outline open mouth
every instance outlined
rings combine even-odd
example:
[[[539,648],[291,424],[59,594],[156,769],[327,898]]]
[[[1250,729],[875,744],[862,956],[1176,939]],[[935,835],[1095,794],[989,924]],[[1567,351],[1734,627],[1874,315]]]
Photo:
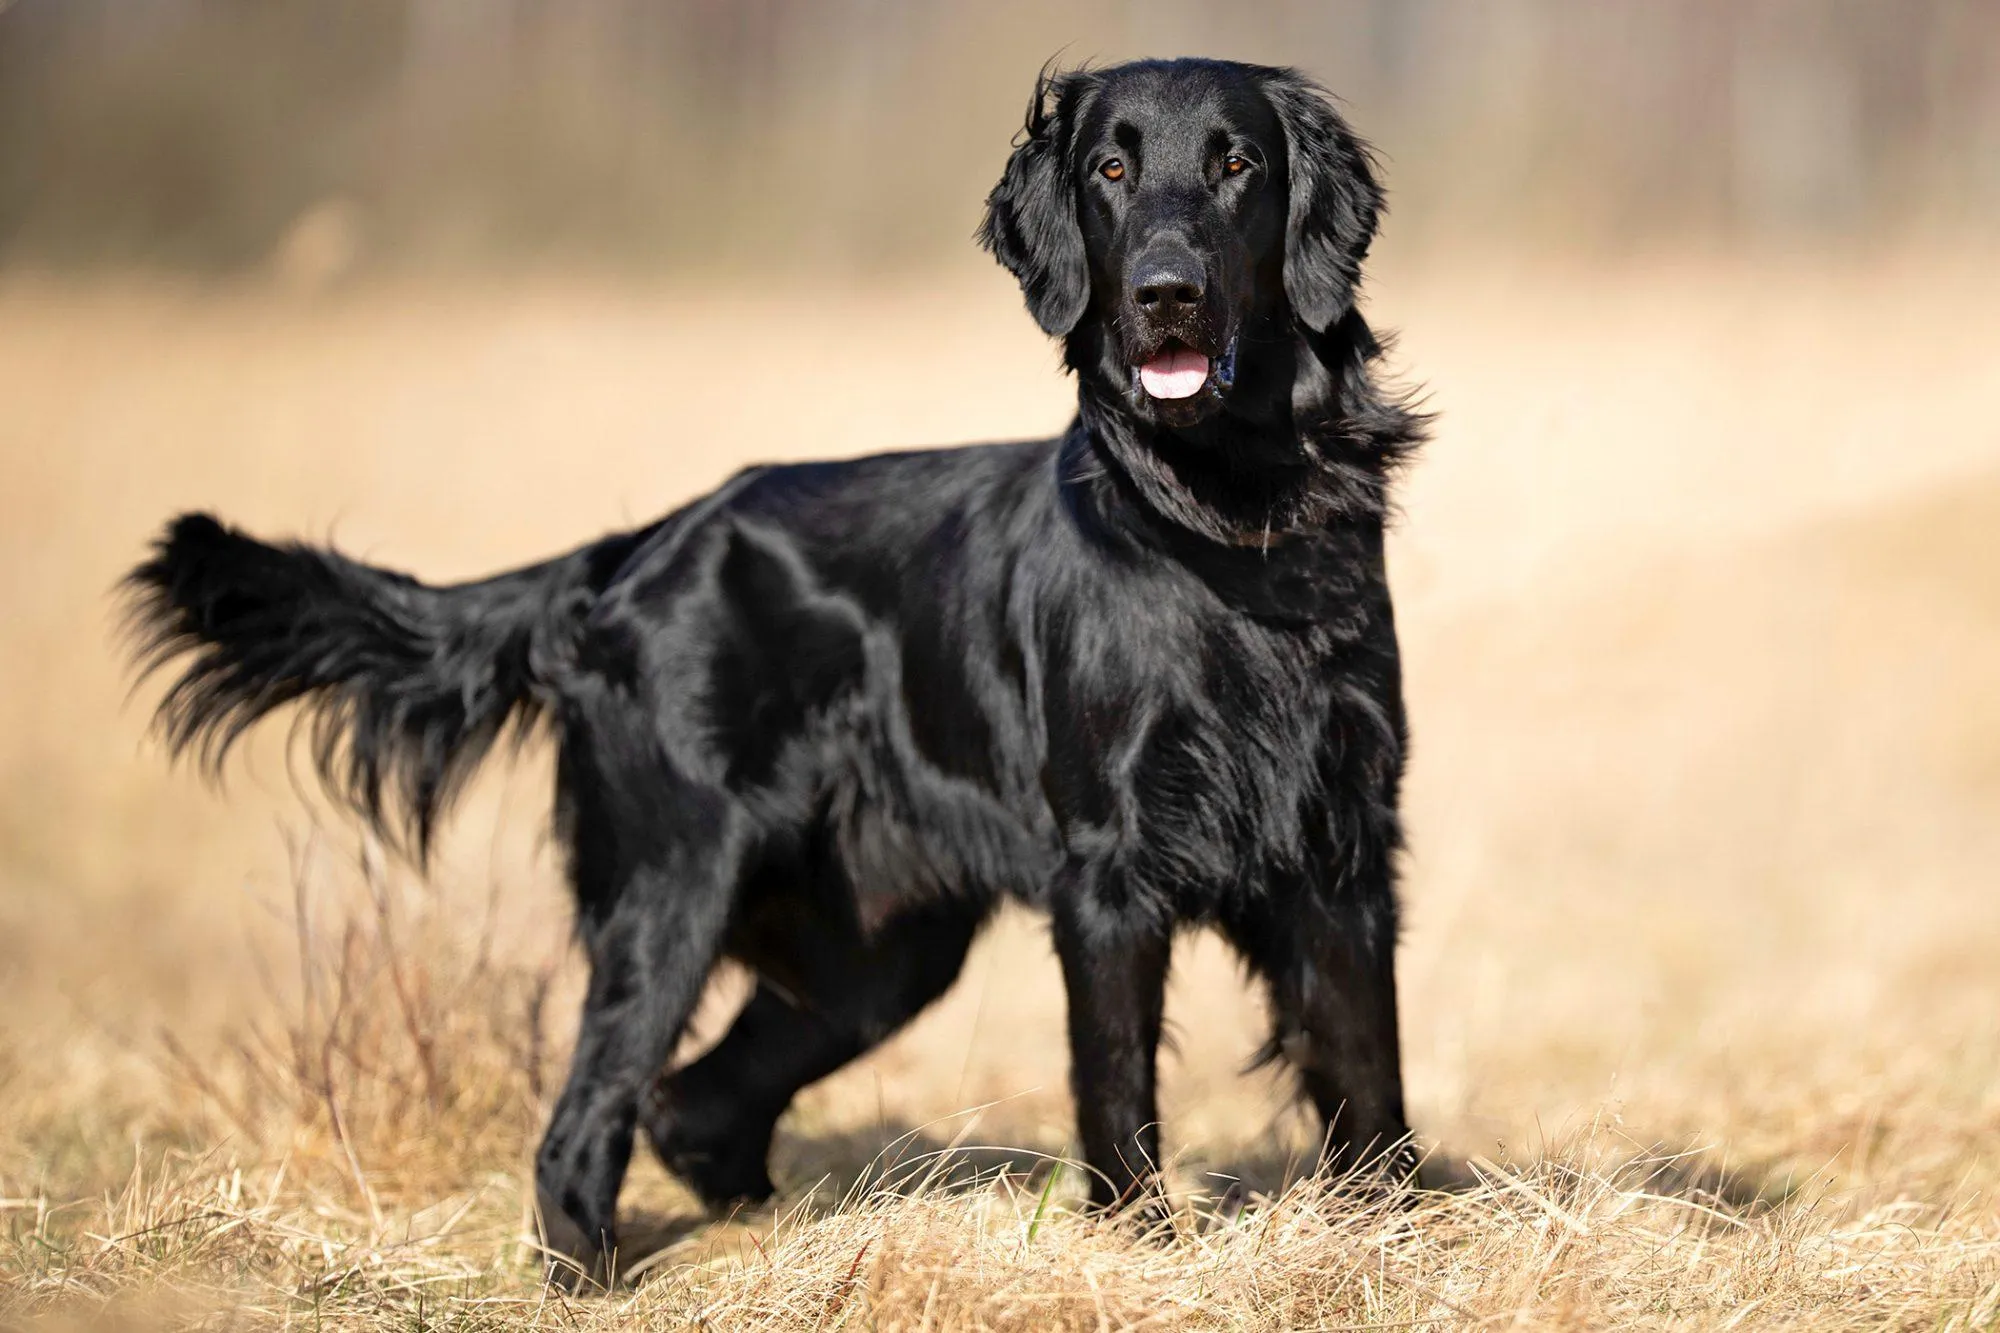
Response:
[[[1137,367],[1139,383],[1146,393],[1154,399],[1177,400],[1190,398],[1201,392],[1213,377],[1218,388],[1228,388],[1234,377],[1234,339],[1221,357],[1213,360],[1206,354],[1176,340],[1170,340],[1150,359]]]

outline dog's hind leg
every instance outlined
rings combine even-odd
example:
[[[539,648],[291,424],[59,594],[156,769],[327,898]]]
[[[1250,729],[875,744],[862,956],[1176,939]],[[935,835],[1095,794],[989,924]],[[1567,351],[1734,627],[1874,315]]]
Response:
[[[592,968],[575,1053],[536,1160],[538,1202],[548,1247],[571,1262],[552,1265],[551,1279],[572,1286],[588,1281],[608,1286],[616,1277],[614,1207],[629,1162],[640,1101],[673,1051],[719,952],[746,855],[745,820],[718,792],[662,780],[640,809],[615,808],[641,799],[630,786],[595,783],[577,804],[574,833],[579,925]]]
[[[983,906],[949,901],[898,914],[868,936],[814,916],[804,918],[795,949],[784,987],[762,981],[725,1036],[701,1058],[661,1079],[641,1110],[646,1129],[660,1160],[712,1207],[767,1198],[773,1189],[766,1164],[775,1124],[800,1089],[827,1076],[889,1037],[950,987],[987,912]]]

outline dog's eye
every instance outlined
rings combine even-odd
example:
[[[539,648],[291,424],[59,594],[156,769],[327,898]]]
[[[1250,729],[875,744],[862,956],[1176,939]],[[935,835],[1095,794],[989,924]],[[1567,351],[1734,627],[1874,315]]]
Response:
[[[1239,175],[1251,165],[1247,159],[1237,154],[1228,154],[1223,161],[1223,170],[1230,175]]]
[[[1121,161],[1114,158],[1106,161],[1099,166],[1098,171],[1105,179],[1116,182],[1122,179],[1125,174],[1125,167]]]

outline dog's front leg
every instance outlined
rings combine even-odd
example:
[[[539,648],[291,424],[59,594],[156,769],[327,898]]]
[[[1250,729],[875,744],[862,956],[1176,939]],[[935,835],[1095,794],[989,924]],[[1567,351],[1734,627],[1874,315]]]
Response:
[[[1395,985],[1396,909],[1386,855],[1368,861],[1337,892],[1303,890],[1269,895],[1229,923],[1228,931],[1252,968],[1268,980],[1275,1027],[1271,1051],[1292,1065],[1323,1120],[1322,1166],[1335,1174],[1359,1169],[1406,1176],[1417,1165],[1405,1117]]]
[[[1053,903],[1053,932],[1066,983],[1074,1100],[1085,1159],[1093,1173],[1091,1196],[1097,1206],[1116,1208],[1142,1201],[1156,1182],[1159,1159],[1159,1130],[1156,1105],[1156,1055],[1161,1033],[1164,988],[1171,951],[1172,927],[1119,887],[1081,875],[1060,886]]]

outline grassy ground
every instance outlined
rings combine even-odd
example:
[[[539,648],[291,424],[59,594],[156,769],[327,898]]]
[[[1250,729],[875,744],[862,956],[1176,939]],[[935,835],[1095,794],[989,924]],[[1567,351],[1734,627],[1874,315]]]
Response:
[[[743,461],[1051,431],[1065,415],[1065,382],[997,273],[873,293],[372,292],[327,297],[0,282],[0,613],[0,1307],[0,1324],[128,1318],[236,1328],[940,1328],[1630,1326],[1985,1327],[2000,1319],[2000,892],[2000,339],[1992,267],[1663,264],[1563,273],[1473,262],[1386,274],[1373,307],[1443,415],[1438,441],[1409,479],[1394,557],[1416,732],[1402,981],[1412,1113],[1445,1189],[1362,1208],[1290,1183],[1305,1131],[1280,1080],[1236,1073],[1261,1036],[1261,1010],[1214,942],[1190,937],[1177,957],[1163,1103],[1183,1212],[1161,1244],[1074,1215],[1059,984],[1038,923],[1004,919],[945,1002],[887,1048],[807,1094],[780,1131],[777,1209],[712,1224],[648,1161],[624,1198],[633,1288],[605,1301],[545,1296],[524,1238],[524,1164],[567,1044],[578,979],[543,826],[547,756],[531,753],[480,785],[429,884],[382,860],[292,776],[279,727],[250,747],[221,796],[163,764],[114,650],[109,586],[169,510],[202,504],[267,533],[333,534],[348,550],[444,579],[531,558],[686,499]],[[741,983],[723,978],[692,1042],[716,1031]]]

